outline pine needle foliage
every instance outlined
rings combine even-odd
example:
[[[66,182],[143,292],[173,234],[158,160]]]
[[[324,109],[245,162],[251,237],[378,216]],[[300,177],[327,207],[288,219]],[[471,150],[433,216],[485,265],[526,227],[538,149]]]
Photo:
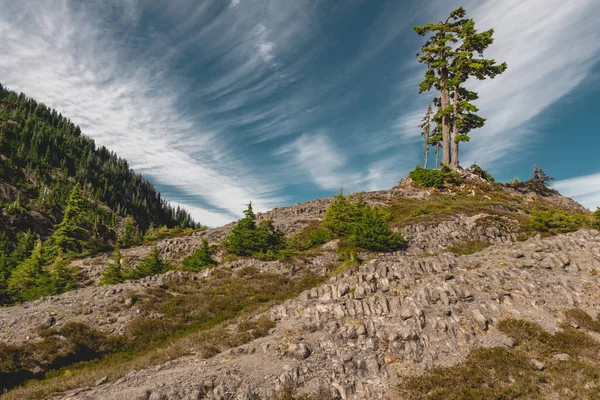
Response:
[[[250,203],[244,213],[244,218],[240,219],[233,228],[226,240],[225,245],[229,253],[239,256],[250,256],[270,253],[276,253],[285,249],[286,246],[284,234],[275,228],[270,220],[264,220],[257,224],[255,214]]]
[[[159,253],[156,244],[152,248],[150,256],[140,262],[131,272],[127,278],[130,279],[141,279],[145,277],[152,276],[165,273],[171,269],[171,265],[167,262],[162,260]]]
[[[126,272],[123,267],[123,260],[121,256],[120,249],[117,245],[113,253],[113,258],[106,268],[103,272],[100,279],[99,284],[100,286],[107,285],[122,283],[126,280]]]
[[[213,267],[217,265],[217,262],[213,259],[212,255],[212,251],[206,238],[203,238],[201,245],[193,254],[185,258],[183,262],[183,269],[189,271],[200,271],[200,270]]]
[[[385,214],[381,211],[370,207],[364,207],[362,213],[361,219],[353,226],[351,238],[357,247],[377,252],[392,252],[402,249],[406,246],[406,242],[402,234],[391,231],[388,222],[389,218],[386,218]]]
[[[323,222],[323,226],[328,229],[334,234],[339,237],[352,235],[354,227],[361,219],[366,207],[363,199],[360,195],[354,203],[340,191],[335,200],[327,209]]]

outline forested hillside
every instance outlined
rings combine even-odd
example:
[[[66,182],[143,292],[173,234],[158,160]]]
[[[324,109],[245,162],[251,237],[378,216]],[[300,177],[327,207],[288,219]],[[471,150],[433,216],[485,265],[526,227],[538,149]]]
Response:
[[[104,147],[96,148],[94,141],[83,135],[79,127],[57,111],[0,85],[0,297],[15,270],[28,270],[29,287],[37,287],[41,285],[39,273],[59,258],[111,249],[117,243],[124,247],[140,241],[146,231],[160,228],[195,228],[196,224],[185,210],[171,207],[148,181],[130,169],[126,161]],[[53,292],[67,289],[60,284]],[[18,285],[14,289],[22,290],[27,289]]]

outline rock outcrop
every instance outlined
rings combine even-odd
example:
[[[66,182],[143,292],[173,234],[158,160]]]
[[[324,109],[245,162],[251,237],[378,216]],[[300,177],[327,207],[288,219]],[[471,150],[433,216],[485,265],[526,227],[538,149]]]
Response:
[[[446,253],[428,257],[409,255],[379,255],[365,262],[356,270],[348,270],[321,286],[304,292],[298,297],[273,308],[268,314],[278,324],[269,336],[255,340],[235,350],[204,360],[189,356],[147,370],[135,371],[116,381],[68,394],[68,399],[235,399],[266,398],[290,383],[301,391],[312,392],[323,390],[336,398],[349,399],[386,398],[392,392],[399,373],[409,370],[421,371],[433,366],[452,364],[462,360],[472,346],[513,346],[513,342],[496,329],[497,322],[506,317],[530,319],[555,332],[563,310],[577,307],[594,314],[600,311],[600,275],[600,234],[596,231],[581,231],[549,238],[536,237],[524,242],[498,243],[477,254],[458,257]]]

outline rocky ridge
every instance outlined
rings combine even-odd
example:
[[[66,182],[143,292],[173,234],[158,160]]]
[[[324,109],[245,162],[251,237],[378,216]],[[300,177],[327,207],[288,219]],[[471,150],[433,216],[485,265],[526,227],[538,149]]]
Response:
[[[583,231],[547,238],[536,237],[524,242],[517,241],[520,229],[516,215],[481,212],[473,215],[455,214],[435,224],[416,223],[400,228],[411,246],[404,252],[366,255],[365,263],[332,277],[328,282],[274,308],[266,314],[277,324],[269,335],[208,359],[196,355],[186,356],[152,368],[134,371],[115,381],[101,380],[96,387],[82,388],[66,394],[63,398],[84,399],[239,399],[268,398],[288,384],[302,392],[322,394],[344,399],[383,398],[391,394],[399,376],[406,373],[417,373],[432,366],[453,364],[462,360],[472,346],[512,346],[511,340],[496,330],[495,325],[500,319],[511,317],[533,320],[551,331],[556,330],[563,310],[576,307],[595,314],[599,309],[600,235],[595,231]],[[195,274],[174,272],[106,287],[92,287],[110,258],[110,253],[75,261],[87,277],[87,285],[75,291],[0,310],[0,341],[16,344],[38,339],[38,326],[59,327],[69,321],[79,321],[110,334],[122,333],[129,322],[146,314],[135,305],[131,295],[182,280],[210,279],[214,271],[249,267],[290,276],[304,268],[322,276],[329,275],[331,265],[339,263],[335,251],[323,250],[317,254],[288,263],[246,259],[224,264],[215,269]],[[258,219],[270,218],[284,233],[293,234],[322,217],[333,199],[320,199],[258,215]],[[221,244],[231,229],[230,225],[181,237],[161,240],[156,244],[162,256],[172,261],[180,260],[194,251],[205,237],[212,244]],[[427,198],[431,193],[405,184],[393,189],[362,194],[368,204],[385,206],[404,198]],[[450,245],[471,240],[486,241],[492,246],[473,255],[458,257],[446,251]],[[134,261],[149,255],[150,245],[121,250],[122,255]],[[556,194],[544,200],[564,207],[581,211],[581,205]],[[529,200],[536,201],[535,194],[527,194]],[[335,242],[323,247],[335,250]]]
[[[475,255],[457,257],[449,254],[421,258],[409,255],[376,256],[359,267],[334,277],[326,284],[304,292],[298,297],[272,309],[269,315],[278,324],[270,335],[207,360],[189,356],[147,370],[135,371],[117,381],[74,392],[63,397],[70,399],[239,399],[266,398],[290,382],[302,391],[311,392],[324,389],[335,398],[348,399],[389,398],[399,375],[409,370],[421,371],[431,366],[452,364],[462,360],[472,346],[514,346],[513,342],[494,327],[498,320],[509,317],[531,319],[551,331],[557,331],[562,309],[578,307],[592,313],[600,312],[600,277],[596,274],[600,267],[600,234],[596,231],[581,231],[544,239],[537,237],[524,242],[497,244]]]

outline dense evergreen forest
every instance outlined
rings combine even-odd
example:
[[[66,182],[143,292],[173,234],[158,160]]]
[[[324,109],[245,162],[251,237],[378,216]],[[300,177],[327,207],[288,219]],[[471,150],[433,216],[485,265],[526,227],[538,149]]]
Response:
[[[48,284],[49,275],[41,274],[58,268],[57,274],[68,274],[62,266],[70,256],[111,249],[114,244],[126,246],[140,241],[145,231],[155,232],[157,228],[182,229],[198,227],[186,210],[171,207],[148,181],[130,169],[126,161],[104,147],[97,148],[93,140],[83,135],[79,127],[55,110],[0,85],[0,302],[7,302],[7,288],[12,285],[13,291],[24,291]],[[68,289],[63,282],[54,285],[50,292],[60,292]],[[21,282],[15,282],[15,271],[22,275]]]

